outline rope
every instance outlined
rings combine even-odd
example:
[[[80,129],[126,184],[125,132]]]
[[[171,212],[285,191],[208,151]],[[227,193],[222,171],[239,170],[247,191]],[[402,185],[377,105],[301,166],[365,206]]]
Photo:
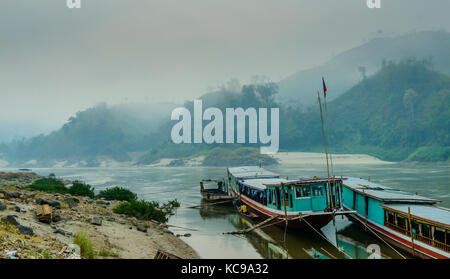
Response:
[[[327,241],[333,246],[340,252],[341,252],[345,255],[351,259],[352,259],[352,257],[346,253],[345,252],[344,250],[341,251],[338,247],[322,234],[315,229],[311,224],[304,219],[301,219],[304,221],[317,233],[323,238]]]
[[[365,224],[366,228],[370,231],[376,236],[380,239],[389,247],[402,257],[404,259],[406,259],[406,257],[404,256],[394,248],[387,242],[381,237],[376,233],[368,226],[366,225],[368,224]]]
[[[223,201],[219,202],[211,203],[202,204],[206,206],[220,204],[224,203],[228,203],[232,201],[231,198],[230,200]],[[199,207],[203,205],[201,204],[199,205],[191,206],[185,208],[187,208],[194,209]]]

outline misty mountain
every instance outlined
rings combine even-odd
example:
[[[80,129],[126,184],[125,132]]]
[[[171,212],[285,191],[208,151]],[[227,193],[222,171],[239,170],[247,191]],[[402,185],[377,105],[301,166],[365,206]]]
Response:
[[[427,68],[427,61],[408,60],[398,63],[390,62],[384,63],[381,70],[374,75],[365,79],[334,100],[328,103],[329,135],[330,149],[335,152],[348,153],[363,153],[370,154],[385,160],[397,161],[406,160],[429,161],[447,161],[450,155],[450,76]],[[280,138],[281,142],[281,147],[290,150],[323,150],[318,105],[305,113],[293,110],[285,112]],[[298,118],[292,119],[286,116],[296,114]]]
[[[73,117],[71,117],[63,127],[47,135],[41,135],[25,140],[17,140],[9,144],[0,145],[0,151],[7,160],[14,164],[22,164],[30,160],[35,160],[42,165],[50,165],[59,160],[76,161],[85,161],[89,164],[95,164],[95,160],[100,156],[108,157],[117,161],[127,161],[131,159],[130,153],[146,150],[159,142],[157,137],[152,134],[164,119],[169,118],[171,110],[176,106],[170,103],[160,104],[125,104],[108,107],[104,102],[89,109],[79,112]]]
[[[340,96],[328,102],[329,136],[329,151],[337,153],[360,153],[369,154],[385,160],[396,161],[408,160],[421,161],[447,161],[450,155],[450,109],[450,76],[430,68],[430,61],[410,59],[399,62],[385,61],[378,72],[365,78]],[[57,160],[78,161],[87,161],[90,166],[98,165],[98,158],[107,157],[119,161],[128,161],[135,158],[141,164],[153,163],[162,158],[184,158],[205,155],[212,162],[220,162],[219,153],[223,157],[229,156],[228,161],[236,162],[236,155],[230,149],[254,147],[258,148],[258,144],[238,144],[231,146],[223,144],[175,144],[171,142],[170,134],[175,121],[170,121],[170,114],[175,105],[171,104],[125,105],[109,107],[103,104],[78,113],[59,130],[23,141],[17,141],[8,145],[0,145],[0,151],[6,159],[16,165],[20,165],[29,160],[37,160],[40,165]],[[289,106],[279,104],[274,100],[279,88],[271,82],[264,84],[249,84],[239,88],[224,88],[202,95],[203,109],[214,106],[221,109],[243,107],[280,107],[280,151],[323,151],[320,119],[318,105],[312,105],[305,110],[292,102]],[[192,113],[193,101],[184,104]],[[132,156],[132,152],[144,154],[141,156]],[[311,98],[317,99],[317,95],[311,92]],[[248,131],[246,137],[248,143]]]
[[[395,37],[376,38],[358,47],[353,48],[338,55],[323,65],[310,69],[297,72],[279,82],[280,91],[279,100],[285,103],[288,103],[293,100],[298,100],[305,106],[315,104],[316,100],[314,93],[322,87],[321,77],[324,76],[329,90],[329,98],[331,100],[339,96],[348,90],[364,78],[372,75],[381,69],[383,60],[389,61],[390,60],[399,61],[411,58],[430,60],[434,70],[444,73],[450,74],[450,33],[441,31],[422,31]]]

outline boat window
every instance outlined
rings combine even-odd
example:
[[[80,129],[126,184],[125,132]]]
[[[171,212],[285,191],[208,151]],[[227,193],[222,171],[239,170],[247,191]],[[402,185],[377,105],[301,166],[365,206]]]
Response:
[[[425,224],[422,224],[422,228],[421,232],[422,236],[424,236],[430,238],[430,226]]]
[[[442,243],[445,243],[445,230],[438,227],[435,227],[434,234],[434,240],[438,241]]]
[[[312,186],[312,195],[315,196],[323,196],[324,194],[324,189],[323,185],[314,185],[316,186]]]
[[[295,192],[296,198],[309,197],[311,196],[310,189],[309,185],[307,186],[297,187],[295,188]]]
[[[397,226],[401,228],[405,228],[405,223],[406,225],[405,218],[399,215],[397,215]]]
[[[273,191],[269,190],[267,192],[268,199],[268,203],[271,204],[272,202],[272,192]]]
[[[387,223],[392,224],[394,224],[394,214],[391,212],[386,210],[387,219],[386,217]]]
[[[450,231],[446,230],[446,244],[449,245],[450,245]]]

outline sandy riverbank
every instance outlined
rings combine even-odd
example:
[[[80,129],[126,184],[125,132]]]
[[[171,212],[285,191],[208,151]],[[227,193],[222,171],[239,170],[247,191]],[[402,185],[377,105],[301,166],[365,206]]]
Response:
[[[277,154],[271,155],[278,160],[280,164],[323,164],[326,162],[325,153],[292,152],[278,152]],[[392,162],[383,161],[379,159],[369,155],[363,154],[332,154],[333,165],[334,163],[335,165],[342,164],[392,164]]]

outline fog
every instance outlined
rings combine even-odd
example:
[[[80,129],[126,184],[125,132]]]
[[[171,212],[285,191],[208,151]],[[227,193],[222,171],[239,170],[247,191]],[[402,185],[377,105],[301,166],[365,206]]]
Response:
[[[164,101],[180,103],[198,96],[232,78],[236,78],[242,83],[249,82],[254,75],[264,75],[277,82],[298,70],[319,65],[340,52],[359,45],[376,36],[398,35],[415,30],[450,30],[450,0],[382,0],[382,9],[367,9],[366,0],[197,0],[82,0],[82,9],[68,9],[63,0],[1,0],[0,5],[0,141],[47,132],[57,128],[76,112],[102,101],[112,104],[128,102],[155,102]]]

